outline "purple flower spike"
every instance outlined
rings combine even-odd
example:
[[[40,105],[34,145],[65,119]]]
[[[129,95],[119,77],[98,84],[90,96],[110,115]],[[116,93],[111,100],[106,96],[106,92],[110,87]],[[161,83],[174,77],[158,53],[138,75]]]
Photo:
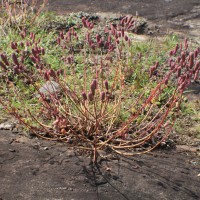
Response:
[[[159,64],[158,60],[155,65],[155,69],[157,69],[159,65]]]
[[[198,50],[195,50],[194,57],[195,58],[197,58],[198,54]]]
[[[129,39],[127,35],[125,35],[125,41],[129,41],[127,40]]]
[[[13,50],[17,49],[17,43],[13,42],[11,42],[11,47]]]
[[[85,102],[87,100],[87,96],[85,92],[82,92],[82,97]]]
[[[109,87],[108,81],[106,80],[105,79],[104,84],[107,91],[108,91]]]
[[[7,56],[5,54],[1,54],[1,58],[5,64],[5,65],[9,66],[9,61],[8,63]]]
[[[49,73],[47,70],[44,74],[44,78],[47,82],[50,78]]]
[[[124,37],[124,29],[123,27],[121,31],[122,37]]]
[[[104,101],[106,96],[105,92],[101,92],[101,97],[100,95],[101,101]]]
[[[94,97],[91,91],[90,93],[89,91],[88,96],[89,101],[93,101]]]
[[[91,87],[91,92],[94,97],[95,94],[95,88],[94,84],[91,84],[90,89]]]
[[[176,54],[179,48],[179,45],[177,44],[174,50],[174,54]]]
[[[97,85],[98,83],[97,79],[93,79],[92,84],[93,86],[94,84],[94,88],[97,89]]]
[[[189,67],[192,68],[194,64],[194,53],[192,51],[189,55]]]
[[[165,78],[164,82],[166,86],[168,83],[169,78],[167,78],[169,77]]]
[[[98,34],[97,33],[96,38],[97,44],[100,40],[101,36]]]
[[[64,39],[64,35],[62,31],[61,30],[60,35],[61,39]]]
[[[20,72],[19,66],[14,66],[13,71],[14,74],[19,74]]]
[[[19,63],[15,53],[13,53],[12,56],[13,61],[18,67],[19,65]]]
[[[49,75],[54,78],[56,78],[56,72],[52,69],[49,70]]]
[[[181,54],[181,58],[183,62],[185,62],[185,58],[186,58],[185,52],[182,52]]]
[[[177,77],[180,77],[181,73],[181,67],[178,67],[177,72]]]
[[[37,61],[35,57],[31,56],[30,57],[31,61],[34,63],[38,62]]]
[[[150,71],[150,77],[152,77],[153,73],[156,69],[156,66],[151,66]]]
[[[57,40],[57,44],[60,45],[61,44],[61,40],[58,36]]]

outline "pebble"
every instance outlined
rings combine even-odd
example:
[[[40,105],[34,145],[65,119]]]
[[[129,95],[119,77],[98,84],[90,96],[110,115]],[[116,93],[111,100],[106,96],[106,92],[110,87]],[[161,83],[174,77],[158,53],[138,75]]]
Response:
[[[3,122],[5,123],[1,123],[0,126],[0,130],[10,130],[14,128],[15,126],[16,125],[10,122]]]
[[[50,149],[47,147],[42,148],[45,150],[46,150]]]
[[[155,32],[152,31],[149,31],[148,30],[147,35],[151,35]]]
[[[48,81],[42,85],[39,90],[40,93],[44,95],[48,95],[50,94],[59,92],[61,88],[60,87],[60,86],[57,82],[53,81]],[[35,96],[39,98],[40,96],[39,94],[35,94]]]
[[[14,149],[9,149],[10,152],[16,152],[16,150]]]

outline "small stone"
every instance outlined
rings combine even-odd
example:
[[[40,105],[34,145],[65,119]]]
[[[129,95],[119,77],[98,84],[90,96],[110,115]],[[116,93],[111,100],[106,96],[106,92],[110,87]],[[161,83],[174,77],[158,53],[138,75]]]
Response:
[[[45,150],[46,150],[50,149],[47,147],[42,148]]]
[[[153,33],[153,31],[149,31],[148,30],[147,35],[152,35]]]
[[[1,123],[0,126],[0,130],[10,130],[14,128],[15,126],[16,125],[10,122],[3,122],[5,123]]]
[[[16,152],[16,150],[14,149],[9,149],[10,152]]]
[[[107,167],[106,170],[107,171],[111,171],[111,168]]]
[[[31,147],[34,147],[32,148],[38,150],[39,149],[39,145],[37,144],[35,144]]]
[[[48,81],[40,87],[39,92],[44,95],[47,95],[55,93],[60,92],[60,88],[61,89],[59,84],[57,82],[53,81]],[[37,95],[35,96],[39,98],[40,96],[39,94],[35,94]]]

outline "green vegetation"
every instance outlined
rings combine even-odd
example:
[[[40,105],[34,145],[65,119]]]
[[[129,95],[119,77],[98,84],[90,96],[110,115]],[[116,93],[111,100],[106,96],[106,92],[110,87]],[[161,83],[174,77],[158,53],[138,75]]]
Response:
[[[19,122],[39,137],[50,140],[63,141],[85,151],[91,152],[95,162],[99,149],[109,148],[118,153],[126,155],[131,155],[148,152],[158,146],[169,135],[182,99],[182,95],[191,80],[197,80],[199,72],[199,48],[193,51],[189,49],[187,39],[184,44],[177,45],[178,40],[176,36],[169,36],[159,41],[153,39],[143,42],[134,40],[134,31],[138,30],[138,19],[133,17],[124,17],[116,22],[106,22],[99,27],[96,15],[92,18],[86,13],[71,14],[67,17],[55,16],[51,13],[34,13],[27,15],[28,7],[23,12],[22,18],[9,14],[7,6],[4,18],[0,18],[2,28],[0,44],[1,56],[1,70],[0,103],[7,112],[17,118]],[[139,152],[134,151],[134,147],[143,147],[143,151]]]

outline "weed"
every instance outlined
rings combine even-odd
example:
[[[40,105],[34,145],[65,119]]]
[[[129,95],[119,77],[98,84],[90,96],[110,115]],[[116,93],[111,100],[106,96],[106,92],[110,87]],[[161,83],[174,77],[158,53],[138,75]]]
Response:
[[[170,57],[166,65],[163,58],[159,62],[153,59],[148,51],[151,47],[143,45],[135,45],[128,33],[129,29],[133,30],[137,21],[132,17],[124,17],[119,23],[105,28],[103,34],[95,33],[94,29],[96,25],[88,18],[84,16],[78,30],[71,26],[67,32],[61,31],[57,36],[55,32],[46,40],[35,33],[24,28],[20,30],[17,40],[10,41],[10,50],[1,54],[2,82],[6,83],[7,95],[0,98],[0,102],[7,112],[16,117],[20,122],[39,137],[51,140],[62,141],[72,145],[84,151],[90,152],[96,163],[99,150],[108,148],[119,154],[130,155],[145,153],[157,147],[170,133],[176,116],[171,113],[179,109],[183,92],[193,79],[197,81],[199,73],[199,49],[189,52],[187,39],[183,45],[177,45],[170,53]],[[137,147],[143,147],[148,144],[140,153],[133,150]]]
[[[3,15],[3,17],[1,19],[1,26],[4,33],[6,33],[6,31],[8,27],[11,27],[15,28],[19,30],[28,26],[29,26],[34,23],[40,14],[47,3],[48,0],[44,0],[42,4],[41,4],[39,8],[39,4],[37,0],[30,1],[24,0],[26,1],[10,1],[2,0],[1,7],[2,5],[2,11],[1,15]]]

